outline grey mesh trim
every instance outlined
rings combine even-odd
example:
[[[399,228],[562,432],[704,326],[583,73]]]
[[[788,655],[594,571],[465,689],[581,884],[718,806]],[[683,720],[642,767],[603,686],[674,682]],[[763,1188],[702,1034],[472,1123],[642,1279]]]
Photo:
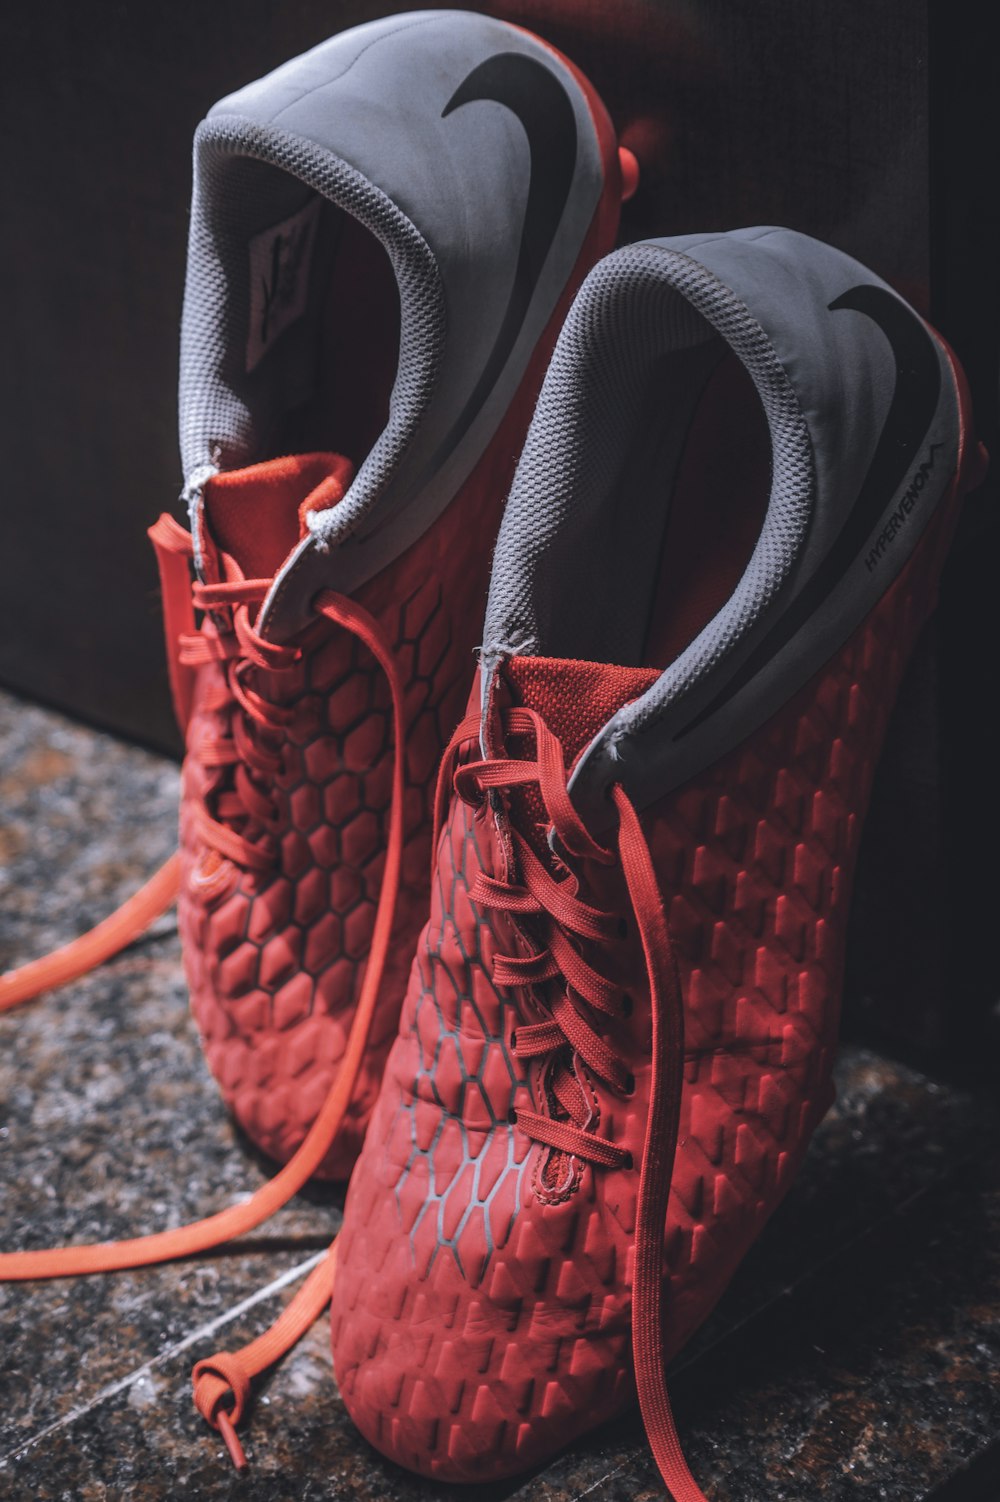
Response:
[[[361,467],[347,497],[338,506],[310,517],[310,526],[323,548],[355,530],[398,468],[425,413],[439,375],[445,336],[445,304],[438,266],[430,248],[412,221],[379,189],[340,158],[295,134],[225,115],[204,121],[196,137],[197,188],[192,222],[182,344],[181,399],[181,444],[186,473],[219,462],[220,439],[252,453],[259,442],[248,405],[234,383],[219,379],[229,350],[242,348],[247,311],[244,286],[245,235],[233,230],[230,244],[218,224],[219,205],[226,202],[228,165],[236,158],[257,161],[283,171],[346,211],[381,241],[390,257],[399,287],[401,318],[399,363],[388,422]],[[212,220],[199,210],[199,202],[212,202]]]
[[[612,422],[626,423],[635,413],[635,388],[653,366],[655,356],[694,346],[714,330],[738,356],[754,383],[769,427],[773,453],[772,484],[767,516],[751,558],[731,598],[647,693],[616,715],[598,741],[612,733],[611,756],[618,740],[654,720],[730,653],[760,618],[798,559],[813,513],[816,493],[812,441],[797,395],[765,331],[742,300],[691,256],[653,244],[640,244],[615,252],[591,272],[573,305],[549,369],[508,504],[498,542],[482,655],[488,671],[514,642],[520,651],[535,655],[567,655],[565,642],[554,654],[543,628],[551,578],[559,560],[572,557],[579,520],[604,505],[619,462]],[[590,428],[579,419],[593,406]],[[602,326],[601,316],[606,307],[615,316]],[[623,614],[634,603],[622,600]]]
[[[630,661],[640,649],[644,626],[644,568],[658,550],[667,510],[650,495],[628,494],[627,467],[662,427],[673,437],[680,424],[649,419],[649,393],[671,405],[677,377],[661,392],[656,372],[665,355],[681,353],[686,371],[692,351],[715,340],[704,320],[658,278],[647,274],[630,249],[607,258],[589,273],[560,333],[516,473],[498,537],[486,619],[484,657],[487,663],[514,645],[520,653]],[[668,491],[676,455],[668,453],[654,465]]]
[[[747,370],[758,393],[770,431],[772,446],[772,487],[763,527],[744,574],[729,600],[647,693],[615,715],[610,750],[625,736],[649,725],[733,650],[758,621],[789,574],[799,556],[812,518],[816,492],[813,445],[799,399],[768,337],[745,303],[697,261],[682,253],[653,246],[637,246],[652,274],[669,277],[669,283],[719,332]]]

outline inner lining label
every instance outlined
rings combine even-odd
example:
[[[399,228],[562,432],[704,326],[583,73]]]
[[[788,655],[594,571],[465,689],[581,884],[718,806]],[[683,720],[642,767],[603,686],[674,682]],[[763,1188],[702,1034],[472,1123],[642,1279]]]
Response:
[[[321,204],[319,197],[314,197],[297,213],[254,236],[249,243],[250,311],[246,350],[246,373],[253,371],[285,330],[302,316],[307,306],[310,268]]]

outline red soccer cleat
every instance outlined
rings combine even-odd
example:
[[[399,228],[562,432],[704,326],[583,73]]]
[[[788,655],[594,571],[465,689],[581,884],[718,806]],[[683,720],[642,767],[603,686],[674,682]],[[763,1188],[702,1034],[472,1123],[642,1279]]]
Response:
[[[962,492],[978,479],[963,378],[932,331],[874,275],[836,250],[780,228],[639,244],[612,255],[588,276],[561,335],[518,470],[496,549],[479,689],[445,759],[430,919],[418,946],[397,1039],[346,1205],[331,1315],[338,1387],[360,1431],[390,1459],[441,1481],[493,1479],[531,1467],[638,1397],[656,1458],[675,1502],[701,1498],[678,1447],[664,1381],[664,1366],[706,1316],[793,1178],[814,1128],[829,1106],[851,878],[876,759],[907,655],[934,598]]]
[[[192,1001],[209,1062],[238,1121],[268,1155],[286,1161],[301,1143],[342,1064],[372,937],[389,836],[394,738],[391,687],[372,651],[315,607],[332,590],[368,615],[399,672],[406,751],[403,874],[386,967],[349,1112],[322,1172],[346,1177],[357,1153],[396,1025],[412,952],[426,913],[433,773],[464,700],[500,506],[561,319],[583,275],[614,240],[621,188],[613,129],[594,91],[560,55],[524,31],[471,13],[425,12],[378,21],[343,34],[216,106],[199,130],[182,356],[181,433],[195,541],[205,583],[218,576],[209,558],[223,557],[225,576],[260,580],[246,612],[224,605],[206,620],[206,660],[194,692],[184,787],[180,921]],[[253,462],[303,448],[347,453],[358,472],[335,458]]]
[[[447,737],[464,704],[501,505],[557,332],[582,275],[614,243],[622,185],[613,128],[594,90],[562,55],[523,30],[473,13],[429,11],[390,17],[341,34],[218,104],[199,128],[181,359],[180,430],[193,539],[166,518],[153,530],[163,578],[172,687],[187,741],[181,824],[180,922],[193,1010],[226,1101],[257,1146],[283,1162],[300,1146],[342,1064],[372,940],[390,833],[394,759],[393,698],[385,668],[340,614],[316,610],[318,597],[351,600],[395,664],[406,753],[401,884],[385,971],[349,1110],[321,1172],[345,1177],[356,1156],[396,1024],[413,948],[426,914],[432,781]],[[71,978],[124,943],[177,889],[174,866],[155,880],[136,906],[58,956],[0,980],[0,1007]],[[190,595],[191,551],[200,579]]]

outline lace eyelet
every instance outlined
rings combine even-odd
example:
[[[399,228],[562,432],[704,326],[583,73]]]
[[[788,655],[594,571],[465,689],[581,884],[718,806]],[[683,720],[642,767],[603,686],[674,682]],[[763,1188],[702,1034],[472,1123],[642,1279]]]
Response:
[[[509,1046],[512,1053],[516,1053],[517,1041],[517,1034],[516,1029],[511,1031],[509,1039]]]
[[[628,937],[629,931],[629,926],[626,917],[620,917],[618,920],[618,934],[620,939],[624,940]]]
[[[626,1077],[624,1085],[624,1097],[627,1099],[634,1097],[636,1090],[636,1082],[634,1074],[630,1072]]]
[[[622,1166],[625,1170],[631,1170],[635,1167],[633,1155],[630,1151],[626,1153]]]
[[[518,1118],[517,1107],[509,1107],[507,1115],[507,1120],[509,1124],[517,1126]]]
[[[634,1010],[634,1004],[632,996],[628,993],[623,993],[621,1000],[621,1015],[623,1019],[630,1019]]]

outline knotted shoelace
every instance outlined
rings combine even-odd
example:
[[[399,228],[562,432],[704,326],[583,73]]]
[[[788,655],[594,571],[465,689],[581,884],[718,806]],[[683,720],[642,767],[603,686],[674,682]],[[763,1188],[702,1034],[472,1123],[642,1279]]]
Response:
[[[191,586],[189,568],[192,546],[189,534],[166,515],[151,530],[161,571],[172,691],[181,726],[190,718],[194,676],[197,668],[212,660],[224,663],[225,685],[205,707],[223,709],[231,702],[230,730],[208,739],[198,751],[206,766],[219,772],[232,771],[232,784],[216,791],[213,814],[199,807],[199,830],[208,845],[236,864],[262,871],[273,862],[275,851],[268,828],[275,816],[266,781],[280,769],[280,739],[295,711],[269,702],[251,683],[254,668],[277,672],[298,660],[298,649],[265,642],[253,629],[251,612],[269,588],[270,580]],[[379,662],[391,689],[394,737],[392,793],[385,864],[367,967],[339,1071],[314,1123],[296,1153],[276,1175],[244,1202],[188,1226],[123,1241],[0,1255],[0,1281],[33,1280],[138,1267],[203,1252],[250,1231],[276,1213],[318,1169],[336,1137],[350,1103],[367,1042],[389,946],[401,873],[404,797],[404,685],[391,646],[376,621],[355,601],[324,591],[313,601],[317,614],[357,637]],[[222,1352],[195,1367],[195,1391],[198,1408],[222,1434],[237,1466],[245,1461],[233,1427],[243,1411],[250,1378],[284,1353],[314,1321],[331,1296],[335,1255],[331,1251],[270,1331],[235,1357]],[[85,972],[138,934],[176,896],[178,859],[175,855],[148,885],[108,921],[63,950],[16,973],[2,1000],[7,1007]],[[195,608],[213,613],[195,631]],[[265,830],[259,839],[248,836],[255,823]]]
[[[588,904],[580,897],[580,881],[567,863],[579,859],[620,866],[641,941],[650,994],[652,1041],[649,1107],[641,1161],[635,1236],[632,1327],[634,1366],[640,1406],[652,1452],[673,1502],[707,1502],[683,1458],[665,1378],[663,1267],[666,1215],[676,1150],[683,1068],[683,1006],[680,982],[656,874],[641,822],[622,785],[610,790],[618,818],[615,850],[595,842],[571,802],[562,744],[535,710],[516,708],[499,711],[504,737],[527,737],[534,743],[534,758],[488,757],[459,764],[460,753],[481,732],[478,715],[459,725],[443,760],[435,805],[437,831],[442,827],[450,785],[473,808],[514,789],[536,788],[569,874],[557,881],[520,832],[510,824],[512,861],[504,878],[478,873],[469,894],[476,905],[508,914],[533,952],[526,956],[495,955],[493,979],[504,988],[551,986],[534,997],[546,1019],[517,1026],[512,1041],[515,1058],[547,1061],[547,1094],[555,1115],[517,1108],[511,1121],[533,1141],[591,1164],[595,1172],[633,1168],[630,1153],[588,1128],[590,1109],[569,1058],[574,1055],[616,1095],[630,1096],[636,1085],[626,1065],[594,1025],[599,1017],[628,1017],[632,1007],[622,989],[587,962],[577,946],[579,941],[599,946],[619,931],[620,916]]]

